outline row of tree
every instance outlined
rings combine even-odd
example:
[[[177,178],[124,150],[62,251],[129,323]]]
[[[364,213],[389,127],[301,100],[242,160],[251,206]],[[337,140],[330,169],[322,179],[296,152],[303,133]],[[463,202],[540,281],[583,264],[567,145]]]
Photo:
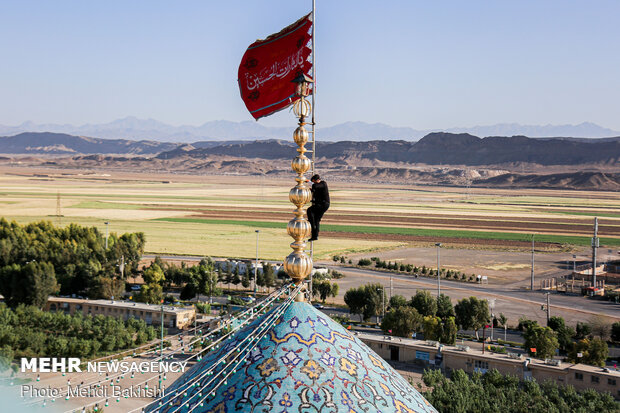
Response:
[[[487,300],[479,300],[475,297],[466,298],[461,300],[454,307],[449,296],[442,294],[438,297],[433,297],[429,291],[418,290],[408,302],[403,296],[397,295],[390,298],[390,307],[380,326],[384,332],[403,337],[410,337],[413,331],[423,331],[425,339],[434,340],[447,344],[455,344],[459,325],[462,329],[474,329],[477,335],[479,329],[485,326],[490,317]]]
[[[479,339],[479,330],[492,323],[506,328],[507,318],[502,314],[492,321],[487,301],[472,297],[460,299],[454,307],[450,298],[442,293],[439,297],[433,297],[429,291],[418,290],[415,295],[408,300],[400,295],[393,296],[389,301],[387,310],[380,327],[387,334],[403,337],[411,337],[413,332],[423,332],[425,339],[438,341],[445,344],[455,344],[458,329],[474,330]],[[600,336],[594,338],[592,324],[578,323],[577,330],[566,326],[563,317],[551,317],[548,326],[541,326],[534,320],[521,319],[519,327],[523,332],[525,350],[531,355],[540,358],[551,358],[556,355],[557,350],[566,355],[569,361],[600,366],[604,365],[609,353],[604,334],[609,325],[594,326]],[[361,287],[348,290],[344,297],[351,313],[360,315],[363,319],[367,320],[381,311],[381,286],[377,284],[369,284]],[[612,333],[620,328],[619,323],[611,326]]]
[[[14,307],[20,304],[34,305],[40,307],[44,305],[49,295],[59,293],[64,295],[73,294],[85,295],[91,298],[102,298],[106,291],[111,288],[123,289],[125,280],[128,275],[137,273],[138,263],[142,255],[145,241],[143,233],[129,233],[119,236],[115,233],[109,234],[107,250],[105,238],[96,227],[84,227],[74,224],[63,228],[54,226],[48,221],[44,221],[21,225],[14,221],[10,222],[3,218],[0,221],[0,292],[9,306]]]
[[[358,266],[370,266],[374,264],[375,268],[383,269],[400,272],[409,273],[422,276],[437,276],[437,269],[428,268],[424,265],[420,267],[409,264],[400,263],[396,262],[384,261],[375,256],[371,258],[362,258],[358,260]],[[453,278],[454,280],[469,281],[475,281],[477,277],[473,274],[468,276],[460,271],[442,268],[439,271],[441,277],[448,279]]]
[[[145,283],[141,288],[140,292],[135,296],[135,300],[150,303],[159,303],[163,297],[163,288],[181,287],[180,300],[190,300],[196,297],[199,301],[201,296],[218,296],[222,294],[222,289],[218,285],[228,285],[228,292],[233,284],[236,288],[240,285],[246,289],[252,286],[254,276],[248,265],[241,275],[238,268],[230,261],[223,268],[217,267],[211,258],[203,258],[197,265],[187,266],[183,261],[180,266],[164,262],[158,255],[149,266],[144,268],[142,276]],[[259,287],[271,288],[278,284],[273,265],[265,263],[262,271],[257,273],[256,284]]]
[[[573,386],[563,386],[551,381],[539,383],[534,380],[522,381],[513,376],[504,376],[496,370],[492,370],[484,374],[476,373],[470,376],[461,370],[453,371],[450,379],[446,377],[438,370],[426,370],[423,375],[423,382],[430,388],[422,394],[440,413],[449,412],[494,412],[517,413],[527,412],[536,413],[561,412],[589,412],[608,413],[620,411],[620,404],[616,402],[609,393],[600,393],[593,389],[577,392]]]
[[[529,354],[540,358],[552,358],[558,350],[566,356],[569,362],[582,363],[599,366],[604,366],[609,353],[608,345],[603,337],[593,337],[592,332],[592,325],[585,323],[577,323],[578,331],[566,325],[563,317],[555,316],[550,318],[547,327],[540,326],[536,321],[521,319],[520,324],[523,329],[525,342],[524,347]]]
[[[147,326],[144,320],[131,318],[126,321],[116,318],[100,315],[94,316],[84,316],[79,312],[72,316],[61,312],[49,312],[43,311],[33,306],[20,305],[12,309],[1,303],[0,308],[0,355],[4,357],[4,364],[17,357],[75,357],[88,358],[115,351],[133,348],[157,338],[158,330],[151,326]]]

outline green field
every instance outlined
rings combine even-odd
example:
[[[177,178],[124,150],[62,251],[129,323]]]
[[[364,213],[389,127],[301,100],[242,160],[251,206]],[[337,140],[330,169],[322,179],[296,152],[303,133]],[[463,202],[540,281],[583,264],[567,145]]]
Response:
[[[79,174],[46,172],[46,178],[34,177],[28,168],[7,168],[0,175],[0,216],[23,223],[45,219],[65,225],[71,222],[98,227],[103,232],[108,221],[110,231],[119,233],[141,231],[147,235],[147,252],[163,254],[184,254],[250,258],[256,255],[256,229],[260,230],[259,255],[263,258],[280,259],[289,253],[291,240],[285,229],[288,218],[271,219],[272,213],[292,213],[293,208],[288,199],[288,191],[293,182],[258,177],[196,176],[170,175],[154,178],[147,174],[129,176],[114,171],[94,177]],[[579,221],[584,227],[584,216],[601,216],[606,220],[605,225],[620,227],[620,194],[569,191],[464,189],[436,187],[409,187],[402,185],[356,185],[335,182],[330,184],[333,204],[321,229],[328,231],[353,234],[348,238],[322,238],[315,246],[315,259],[326,258],[331,255],[396,248],[405,244],[397,236],[485,240],[523,241],[530,241],[531,234],[507,230],[508,226],[481,230],[465,226],[470,215],[491,222],[509,219],[521,221],[551,219],[564,225],[562,231],[534,231],[538,242],[589,246],[591,235],[574,224]],[[444,223],[435,227],[399,224],[397,216],[414,217],[419,215],[443,219]],[[366,217],[392,217],[389,226],[381,223],[367,225]],[[602,237],[600,243],[609,246],[620,246],[620,237]],[[359,221],[338,222],[337,215],[361,216]],[[380,234],[381,241],[372,240],[359,234]],[[253,216],[257,211],[264,215],[260,220]],[[209,216],[201,218],[201,212],[209,212]],[[59,205],[62,217],[56,217]]]
[[[491,239],[529,242],[532,238],[531,234],[503,232],[476,231],[460,230],[426,229],[395,227],[367,226],[335,225],[322,224],[321,229],[325,231],[370,234],[383,234],[404,235],[445,238]],[[241,225],[259,228],[286,228],[286,223],[281,223],[257,221],[221,220],[194,218],[160,218],[156,221],[179,222],[205,224]],[[577,245],[582,246],[590,245],[592,239],[585,237],[542,234],[535,236],[535,240],[539,242]],[[613,246],[620,246],[620,238],[603,238],[599,239],[601,244]]]

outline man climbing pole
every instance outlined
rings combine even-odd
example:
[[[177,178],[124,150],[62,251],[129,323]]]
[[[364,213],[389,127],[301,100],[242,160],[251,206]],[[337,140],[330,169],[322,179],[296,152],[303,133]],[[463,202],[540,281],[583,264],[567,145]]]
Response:
[[[312,194],[312,206],[307,209],[308,221],[311,223],[312,235],[308,241],[315,241],[318,239],[320,222],[325,212],[329,209],[330,203],[329,190],[326,182],[322,180],[317,173],[310,178],[313,184],[311,188]]]

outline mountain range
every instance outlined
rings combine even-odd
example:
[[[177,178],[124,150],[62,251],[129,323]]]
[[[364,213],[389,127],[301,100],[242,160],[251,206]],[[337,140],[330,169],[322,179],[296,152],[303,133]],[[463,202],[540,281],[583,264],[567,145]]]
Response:
[[[200,141],[275,139],[286,139],[290,137],[294,128],[294,122],[288,127],[268,127],[254,121],[234,122],[221,120],[207,122],[199,126],[184,125],[174,126],[152,119],[139,119],[135,117],[128,117],[107,123],[76,126],[68,124],[38,124],[31,122],[25,122],[17,126],[0,125],[0,136],[11,136],[26,132],[51,132],[105,139],[120,139],[183,143],[192,143]],[[531,137],[573,137],[594,138],[620,136],[619,132],[588,122],[575,125],[521,125],[516,123],[482,126],[449,128],[440,130],[420,130],[407,127],[395,127],[381,123],[344,122],[330,127],[317,127],[317,141],[335,141],[350,140],[354,141],[395,140],[416,141],[432,132],[466,133],[477,136],[504,136],[523,135]]]
[[[549,166],[554,165],[578,165],[593,164],[614,166],[620,164],[620,137],[591,139],[579,138],[531,138],[523,136],[481,138],[468,134],[430,133],[416,143],[400,140],[361,142],[357,141],[317,142],[316,149],[318,159],[342,160],[354,166],[356,160],[366,160],[374,164],[383,162],[412,164],[443,165],[505,165],[525,163]],[[290,157],[294,150],[292,142],[279,140],[227,143],[205,147],[181,146],[173,150],[160,153],[156,158],[163,159],[171,159],[180,157],[201,158],[212,156],[270,159],[285,159]]]
[[[417,142],[394,140],[316,142],[317,158],[335,161],[352,165],[365,160],[366,166],[388,163],[439,165],[505,165],[524,164],[576,166],[590,164],[613,166],[620,165],[620,137],[591,139],[583,138],[531,138],[523,136],[481,138],[467,133],[456,134],[440,132],[428,134]],[[268,159],[287,159],[294,155],[294,142],[287,140],[263,140],[201,141],[190,144],[167,142],[91,138],[57,133],[44,132],[40,133],[23,133],[8,137],[0,137],[0,153],[7,154],[86,155],[99,154],[136,155],[156,156],[159,160],[223,158]]]

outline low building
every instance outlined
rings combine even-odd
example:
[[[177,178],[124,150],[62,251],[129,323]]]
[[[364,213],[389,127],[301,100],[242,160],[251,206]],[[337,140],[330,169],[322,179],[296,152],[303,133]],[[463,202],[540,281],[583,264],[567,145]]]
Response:
[[[609,392],[615,399],[620,399],[620,371],[612,368],[604,368],[582,364],[576,364],[550,360],[546,361],[528,357],[522,354],[513,353],[501,354],[471,349],[467,346],[459,345],[454,346],[440,345],[436,342],[370,334],[356,333],[357,337],[384,359],[393,361],[408,362],[439,368],[445,373],[460,369],[468,373],[483,372],[494,369],[502,374],[515,376],[522,380],[534,379],[539,382],[549,380],[565,385],[571,385],[580,390],[592,389],[602,392]]]
[[[66,314],[74,314],[81,311],[84,315],[101,315],[113,317],[120,317],[125,321],[131,318],[142,319],[149,325],[157,326],[161,324],[162,309],[161,305],[157,305],[127,301],[107,300],[93,300],[73,298],[55,297],[50,297],[47,302],[45,310],[50,311],[62,311]],[[163,316],[164,326],[168,328],[184,329],[192,325],[196,316],[195,310],[193,306],[187,307],[179,307],[163,306]]]

